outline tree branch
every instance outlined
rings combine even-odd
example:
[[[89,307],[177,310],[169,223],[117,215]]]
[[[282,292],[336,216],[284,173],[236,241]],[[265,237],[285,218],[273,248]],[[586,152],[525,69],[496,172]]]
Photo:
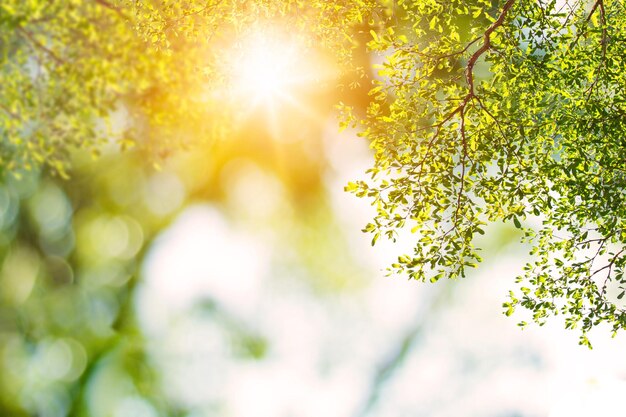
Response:
[[[604,15],[604,7],[603,0],[596,0],[596,1],[592,7],[584,22],[584,25],[587,25],[597,10],[598,10],[599,8]],[[572,49],[573,45],[577,43],[582,36],[582,35],[586,33],[586,30],[581,30],[581,31],[577,33],[575,38],[574,38],[570,44],[568,49]]]
[[[517,0],[508,0],[505,4],[498,18],[488,27],[483,36],[483,43],[479,49],[470,57],[466,69],[466,79],[470,90],[469,95],[473,97],[474,95],[474,85],[473,70],[478,60],[485,52],[491,48],[491,35],[496,29],[503,25],[505,19],[509,11]]]
[[[461,169],[459,191],[457,197],[456,208],[454,218],[454,226],[457,227],[458,225],[458,218],[462,203],[462,198],[464,191],[465,184],[466,164],[466,158],[468,157],[467,146],[466,130],[465,123],[465,106],[461,111],[461,115],[460,133],[462,141]]]
[[[593,91],[599,80],[599,73],[602,69],[606,62],[607,44],[608,40],[607,29],[606,13],[604,5],[603,0],[598,0],[595,4],[593,9],[587,20],[587,22],[595,10],[598,9],[600,10],[600,18],[602,27],[601,38],[601,58],[600,62],[594,72],[594,80],[587,90],[586,92],[587,94],[586,100],[588,101],[592,95]]]

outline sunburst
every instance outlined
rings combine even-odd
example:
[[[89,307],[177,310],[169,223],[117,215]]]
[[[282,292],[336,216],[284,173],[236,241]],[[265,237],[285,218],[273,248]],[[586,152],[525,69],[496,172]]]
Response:
[[[231,80],[233,91],[238,100],[247,102],[253,107],[274,107],[296,101],[294,92],[307,84],[313,84],[319,77],[319,70],[310,61],[305,47],[295,39],[280,33],[276,33],[266,30],[257,30],[250,33],[237,45],[231,65]]]

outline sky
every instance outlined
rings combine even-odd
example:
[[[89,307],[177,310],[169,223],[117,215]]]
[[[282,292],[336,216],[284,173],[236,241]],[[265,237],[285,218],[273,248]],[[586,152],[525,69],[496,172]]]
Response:
[[[215,206],[204,202],[187,207],[151,246],[143,268],[145,277],[137,296],[137,308],[141,327],[149,339],[149,352],[162,374],[170,401],[195,410],[190,417],[202,417],[210,415],[276,417],[454,416],[507,417],[522,416],[571,417],[595,415],[621,416],[620,394],[626,385],[626,366],[615,361],[626,346],[623,335],[612,340],[606,328],[592,335],[593,351],[577,344],[577,333],[563,330],[557,318],[543,327],[532,325],[522,331],[516,325],[522,316],[504,317],[501,304],[527,258],[522,245],[512,242],[489,252],[485,263],[465,280],[432,284],[414,282],[402,277],[386,277],[384,270],[398,253],[411,247],[411,234],[403,235],[398,243],[383,243],[372,248],[360,229],[371,215],[371,206],[342,191],[344,184],[368,168],[368,149],[350,131],[340,135],[330,128],[325,131],[324,150],[331,167],[324,182],[350,253],[365,271],[357,290],[318,293],[294,277],[266,231],[240,228]],[[280,187],[271,175],[254,166],[248,168],[249,178],[238,186],[261,190],[267,201],[255,201],[263,216],[280,209]],[[233,323],[265,340],[265,353],[254,360],[240,353],[232,333]],[[250,195],[234,186],[232,194]],[[141,417],[157,416],[146,408]]]

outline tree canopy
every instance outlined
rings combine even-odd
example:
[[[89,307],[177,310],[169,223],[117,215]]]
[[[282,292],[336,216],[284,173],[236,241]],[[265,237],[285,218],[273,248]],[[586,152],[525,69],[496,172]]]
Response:
[[[379,214],[364,230],[393,237],[394,231],[408,225],[419,235],[414,254],[399,257],[393,268],[418,280],[463,277],[467,268],[482,260],[472,242],[489,222],[509,221],[524,232],[524,240],[531,243],[534,261],[525,267],[519,293],[512,292],[504,306],[509,316],[518,305],[530,310],[535,321],[541,324],[550,316],[562,314],[567,328],[581,327],[581,343],[588,344],[586,332],[604,320],[616,331],[626,326],[626,312],[623,307],[626,230],[624,145],[623,136],[625,119],[624,36],[626,32],[624,6],[621,1],[569,2],[546,1],[528,2],[500,1],[404,3],[398,19],[407,23],[374,35],[370,47],[386,53],[364,123],[364,135],[372,141],[376,163],[371,172],[373,181],[353,183],[348,188],[359,195],[372,197]]]
[[[625,79],[626,15],[622,1],[419,0],[300,1],[268,0],[150,1],[114,0],[10,0],[0,3],[0,158],[4,171],[15,174],[42,166],[66,177],[72,148],[88,148],[97,154],[103,145],[112,142],[125,149],[134,145],[156,162],[173,151],[214,143],[236,124],[239,104],[229,102],[228,55],[235,41],[261,24],[271,28],[284,27],[310,47],[330,54],[356,82],[364,83],[367,68],[361,68],[353,54],[360,46],[354,39],[360,32],[369,36],[368,49],[381,58],[369,93],[370,101],[365,110],[341,104],[342,126],[355,126],[371,144],[375,157],[369,180],[350,183],[346,190],[370,199],[378,214],[364,230],[373,234],[373,243],[381,236],[393,238],[400,228],[411,228],[417,237],[414,253],[400,256],[390,269],[421,281],[460,277],[482,260],[473,242],[489,222],[506,221],[521,229],[534,257],[504,307],[508,316],[519,306],[531,310],[533,319],[541,324],[550,316],[562,314],[567,327],[582,329],[581,343],[588,344],[586,333],[600,322],[608,322],[615,331],[626,327],[626,311],[620,301],[625,294],[626,230],[624,124],[626,120]],[[122,111],[124,124],[115,118]]]

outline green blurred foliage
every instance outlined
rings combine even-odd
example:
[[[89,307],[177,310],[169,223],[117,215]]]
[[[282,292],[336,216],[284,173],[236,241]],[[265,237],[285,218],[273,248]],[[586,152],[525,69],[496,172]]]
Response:
[[[154,1],[10,0],[0,3],[0,350],[0,415],[60,417],[67,416],[108,417],[114,415],[184,415],[192,411],[170,402],[158,370],[145,347],[148,342],[135,314],[137,289],[142,280],[142,265],[156,238],[188,204],[210,201],[229,221],[263,236],[281,257],[272,261],[284,276],[318,294],[359,289],[363,271],[348,252],[323,184],[327,165],[323,157],[321,135],[338,97],[350,103],[357,84],[367,82],[366,69],[347,66],[359,46],[361,65],[365,63],[364,44],[354,44],[352,34],[386,16],[386,8],[373,1]],[[288,28],[309,53],[337,63],[345,89],[336,89],[333,83],[318,83],[297,92],[305,113],[292,108],[274,122],[263,109],[248,109],[221,88],[230,72],[222,65],[239,38],[255,31],[259,23]],[[271,351],[272,341],[213,300],[207,300],[194,311],[217,325],[228,340],[233,359],[259,361]],[[274,183],[274,201],[259,193],[250,204],[250,193]]]
[[[260,134],[252,138],[243,131],[224,145],[171,158],[162,171],[156,171],[140,152],[108,153],[95,162],[87,153],[76,154],[72,162],[73,174],[70,180],[56,180],[39,173],[29,174],[18,180],[8,175],[1,186],[0,283],[0,414],[16,416],[105,416],[131,397],[138,400],[137,407],[150,406],[160,415],[178,415],[184,411],[165,401],[158,372],[145,352],[146,339],[135,318],[134,297],[145,255],[155,238],[189,202],[208,201],[221,208],[230,221],[250,230],[255,229],[285,255],[275,263],[313,291],[334,292],[355,289],[362,272],[350,256],[338,262],[334,257],[346,248],[327,201],[322,177],[324,162],[320,152],[312,154],[308,148],[315,134],[291,143],[289,158],[271,157],[257,149],[258,140],[266,140],[266,146],[283,146]],[[213,302],[208,301],[200,306],[203,315],[223,329],[231,343],[234,358],[256,360],[264,358],[271,344],[263,335]],[[239,179],[257,180],[261,174],[273,178],[280,190],[271,208],[265,210],[261,201],[247,212],[231,192],[242,184],[232,184]]]

